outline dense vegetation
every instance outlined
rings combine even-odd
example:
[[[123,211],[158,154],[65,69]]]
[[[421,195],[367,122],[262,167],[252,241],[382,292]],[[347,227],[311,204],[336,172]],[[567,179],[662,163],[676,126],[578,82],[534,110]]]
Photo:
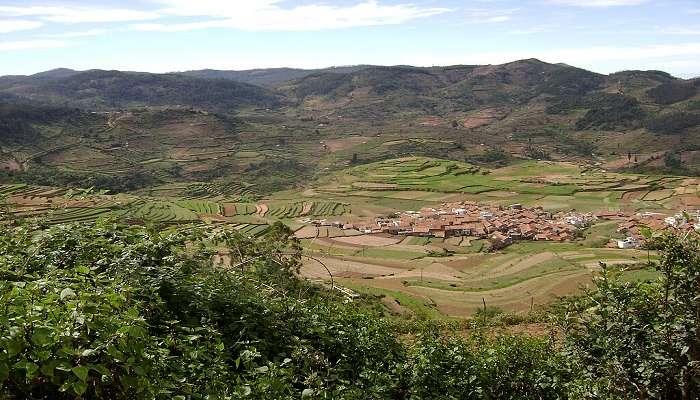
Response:
[[[675,112],[658,116],[647,119],[645,125],[647,129],[655,133],[664,134],[676,134],[681,133],[686,129],[700,125],[700,112]]]
[[[145,171],[135,171],[128,175],[114,175],[84,172],[56,170],[45,167],[46,166],[37,165],[26,171],[8,171],[0,170],[0,182],[21,183],[44,186],[63,187],[105,189],[115,193],[126,192],[156,185],[161,181],[157,178]]]
[[[0,102],[0,140],[12,143],[18,143],[20,144],[31,143],[39,139],[40,135],[34,126],[40,124],[49,124],[58,122],[73,123],[81,117],[85,117],[85,114],[79,110],[74,108],[50,107],[22,104]]]
[[[127,108],[135,105],[170,106],[180,105],[229,112],[243,106],[269,107],[280,103],[278,98],[272,93],[260,87],[244,83],[221,79],[204,79],[174,74],[153,74],[95,70],[75,74],[59,79],[39,80],[27,79],[5,89],[9,93],[25,96],[48,103],[62,103],[67,101],[85,108],[112,109]]]
[[[700,261],[697,239],[666,237],[657,242],[665,253],[658,267],[664,277],[656,282],[624,283],[607,270],[597,282],[598,288],[561,306],[562,339],[492,336],[474,326],[468,338],[452,335],[430,322],[419,323],[385,318],[372,302],[350,303],[323,288],[296,279],[302,256],[299,245],[284,225],[275,225],[263,241],[254,241],[226,229],[173,228],[165,231],[104,221],[93,225],[77,224],[46,227],[32,223],[11,223],[0,226],[0,298],[3,310],[0,320],[0,396],[14,398],[79,398],[384,399],[503,399],[676,398],[697,392],[700,345],[697,332]],[[225,251],[231,259],[224,264],[216,254]]]
[[[632,127],[638,125],[644,114],[638,101],[632,97],[614,94],[601,93],[587,98],[586,105],[589,109],[586,113],[576,124],[576,129],[614,129],[620,127]]]
[[[674,81],[670,82],[664,83],[654,88],[650,89],[647,93],[652,100],[657,103],[666,105],[676,103],[693,97],[697,92],[700,85],[700,81],[681,82]]]

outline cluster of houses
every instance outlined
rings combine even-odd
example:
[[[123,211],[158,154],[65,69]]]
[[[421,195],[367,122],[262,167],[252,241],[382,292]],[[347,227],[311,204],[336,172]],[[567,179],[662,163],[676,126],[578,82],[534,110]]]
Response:
[[[663,213],[647,212],[639,213],[632,215],[619,214],[615,216],[610,215],[609,218],[614,219],[622,219],[618,226],[618,232],[629,235],[624,239],[618,240],[612,245],[619,248],[640,248],[644,243],[644,238],[641,232],[641,228],[647,228],[653,231],[662,231],[672,229],[682,231],[700,231],[700,209],[692,212],[680,212],[672,216]]]
[[[539,207],[530,208],[517,204],[506,207],[480,204],[473,202],[460,202],[456,203],[445,203],[436,208],[424,208],[418,211],[406,211],[387,218],[377,218],[371,221],[348,223],[337,221],[304,219],[302,222],[318,226],[325,226],[357,231],[363,234],[382,234],[445,238],[460,236],[465,236],[489,240],[492,249],[505,247],[517,240],[552,241],[569,241],[576,238],[576,233],[600,219],[619,221],[617,232],[628,235],[623,239],[611,241],[610,246],[623,249],[640,248],[644,243],[644,238],[641,234],[641,228],[648,228],[653,231],[672,229],[683,231],[700,231],[700,210],[689,212],[684,211],[671,216],[663,213],[647,212],[630,214],[620,211],[603,211],[595,213],[550,213]]]
[[[516,240],[560,241],[573,240],[578,230],[590,224],[595,218],[592,214],[570,213],[551,214],[540,207],[528,208],[515,204],[509,207],[482,205],[472,202],[461,202],[457,203],[445,203],[437,208],[424,208],[418,211],[408,211],[400,213],[391,218],[380,218],[368,223],[350,223],[342,225],[344,229],[354,229],[367,234],[384,233],[384,234],[446,238],[457,236],[467,236],[490,240],[492,248],[506,247]]]

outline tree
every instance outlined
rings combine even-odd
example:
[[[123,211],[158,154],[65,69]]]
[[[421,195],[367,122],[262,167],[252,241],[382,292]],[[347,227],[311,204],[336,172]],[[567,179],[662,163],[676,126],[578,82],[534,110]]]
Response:
[[[655,267],[661,277],[655,281],[624,281],[620,274],[605,268],[595,282],[597,288],[586,292],[584,296],[569,302],[562,324],[566,333],[565,354],[569,357],[570,369],[577,372],[578,378],[571,382],[572,390],[585,399],[594,393],[603,398],[676,399],[697,399],[700,394],[700,300],[700,241],[697,235],[677,232],[652,239],[650,246],[661,251],[661,260]]]
[[[673,168],[681,168],[682,166],[681,160],[675,157],[670,152],[666,152],[664,156],[664,164],[666,167]]]

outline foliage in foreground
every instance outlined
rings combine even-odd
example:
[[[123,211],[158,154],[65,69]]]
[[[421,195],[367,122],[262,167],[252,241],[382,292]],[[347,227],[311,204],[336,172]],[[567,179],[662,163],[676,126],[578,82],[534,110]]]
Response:
[[[700,393],[700,242],[695,234],[679,237],[668,235],[655,239],[654,246],[662,252],[662,258],[657,268],[661,274],[659,280],[652,282],[625,282],[606,269],[596,281],[596,288],[569,302],[564,318],[566,337],[565,355],[572,370],[579,371],[577,381],[572,386],[580,398],[697,399]]]
[[[665,238],[666,256],[661,265],[668,279],[653,283],[624,284],[604,273],[597,290],[567,304],[565,316],[566,340],[558,344],[551,339],[473,334],[466,338],[450,336],[431,327],[402,336],[380,314],[295,278],[295,271],[300,267],[301,249],[286,227],[277,224],[264,241],[253,241],[225,229],[176,228],[164,231],[104,222],[46,227],[25,224],[0,226],[0,398],[224,399],[454,399],[673,398],[696,390],[697,332],[697,243]],[[216,261],[221,251],[228,253],[226,266]]]

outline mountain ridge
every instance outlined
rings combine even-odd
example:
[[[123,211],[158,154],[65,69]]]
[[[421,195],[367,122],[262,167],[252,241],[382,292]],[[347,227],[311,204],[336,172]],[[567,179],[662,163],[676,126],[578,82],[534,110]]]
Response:
[[[326,170],[401,156],[418,155],[477,163],[502,163],[522,158],[562,160],[607,165],[612,169],[647,173],[700,174],[700,80],[683,80],[659,71],[625,71],[605,75],[570,66],[530,59],[497,65],[463,65],[440,67],[366,66],[304,72],[304,76],[267,88],[223,78],[214,70],[214,79],[181,75],[95,70],[88,71],[54,70],[31,77],[0,77],[0,106],[8,104],[0,118],[0,167],[30,179],[35,174],[63,176],[62,181],[79,182],[85,171],[105,167],[116,188],[135,187],[121,183],[130,176],[143,176],[142,183],[212,181],[227,184],[250,181],[264,191],[303,183]],[[40,118],[44,109],[52,113],[53,119]]]

